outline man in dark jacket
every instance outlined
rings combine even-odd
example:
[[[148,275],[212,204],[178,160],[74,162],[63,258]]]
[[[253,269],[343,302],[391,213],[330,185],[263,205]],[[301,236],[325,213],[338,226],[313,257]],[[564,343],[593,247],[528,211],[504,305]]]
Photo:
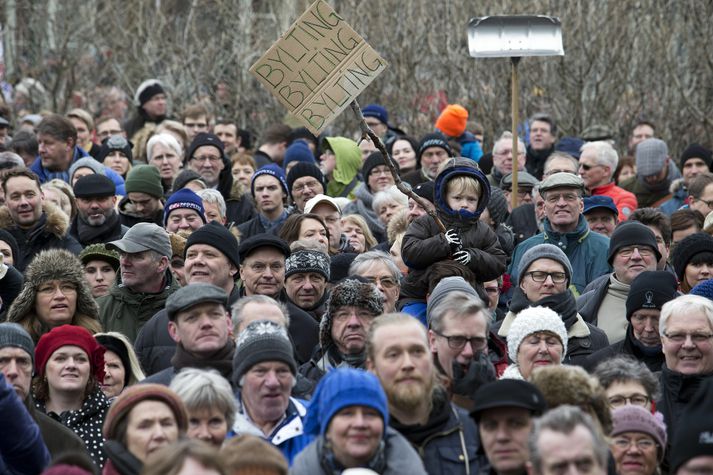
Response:
[[[435,366],[429,350],[428,339],[425,328],[416,320],[403,314],[387,314],[376,321],[369,335],[367,368],[377,376],[387,396],[390,416],[389,425],[409,440],[423,460],[426,470],[430,475],[463,474],[478,473],[481,463],[478,456],[479,441],[476,426],[465,411],[451,403],[445,390],[435,385]]]
[[[529,144],[527,148],[526,167],[528,172],[539,180],[543,180],[543,174],[545,161],[555,150],[554,146],[556,141],[557,129],[554,119],[546,113],[535,113],[529,121]]]
[[[281,167],[275,164],[268,164],[256,171],[251,180],[251,192],[256,204],[257,216],[250,220],[237,226],[243,239],[262,233],[268,233],[277,235],[288,215],[285,204],[289,192],[284,173]]]
[[[324,312],[327,298],[327,284],[330,278],[330,259],[328,255],[318,250],[310,249],[294,250],[286,260],[285,287],[289,300],[306,312],[312,315],[316,321],[320,321]]]
[[[69,220],[60,210],[50,203],[45,203],[38,178],[32,171],[21,169],[16,169],[5,174],[2,180],[2,184],[6,207],[0,208],[0,229],[6,229],[16,239],[19,249],[19,256],[14,256],[14,265],[19,271],[23,272],[34,256],[42,250],[51,249],[65,249],[75,254],[81,252],[82,247],[75,239],[68,235]]]
[[[136,90],[134,98],[134,102],[137,108],[135,116],[125,122],[124,127],[127,137],[134,141],[134,135],[138,132],[148,123],[153,123],[157,125],[163,121],[166,117],[167,111],[167,98],[165,90],[162,83],[156,79],[149,79],[142,82]]]
[[[77,204],[77,215],[72,223],[69,232],[83,247],[93,244],[99,244],[121,239],[129,228],[121,224],[119,216],[115,209],[116,201],[116,187],[112,180],[101,174],[90,174],[77,180],[73,188]]]
[[[679,170],[670,158],[668,148],[665,142],[656,138],[649,138],[636,145],[636,176],[621,183],[621,187],[635,195],[640,208],[649,207],[657,208],[671,198],[670,186],[673,181],[681,177]]]
[[[34,363],[34,344],[31,337],[20,325],[13,323],[0,323],[0,370],[5,376],[6,381],[12,386],[32,417],[38,425],[43,439],[52,459],[66,452],[78,452],[88,456],[84,443],[74,432],[45,414],[35,409],[30,390]]]
[[[125,186],[127,194],[120,202],[118,208],[122,224],[131,227],[137,223],[143,222],[154,223],[162,227],[164,210],[163,195],[163,188],[160,174],[157,168],[151,165],[140,165],[132,168],[127,175]]]

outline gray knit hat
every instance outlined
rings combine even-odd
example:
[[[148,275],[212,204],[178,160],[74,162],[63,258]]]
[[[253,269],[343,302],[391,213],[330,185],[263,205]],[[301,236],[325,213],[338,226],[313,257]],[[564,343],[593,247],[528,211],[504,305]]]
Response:
[[[666,160],[669,155],[668,147],[664,141],[656,138],[649,138],[639,143],[636,147],[635,152],[637,175],[643,177],[659,174],[663,168]]]
[[[531,248],[524,253],[520,261],[519,270],[519,275],[518,280],[521,280],[523,275],[527,272],[528,268],[532,265],[534,261],[544,258],[553,260],[561,264],[564,268],[567,279],[567,285],[571,284],[572,275],[573,271],[572,270],[571,264],[567,256],[561,249],[554,245],[550,244],[540,244]]]
[[[561,317],[551,309],[541,306],[535,307],[528,307],[517,314],[511,325],[507,335],[508,355],[513,361],[517,361],[517,356],[518,350],[523,339],[529,335],[539,332],[546,331],[553,333],[559,338],[563,346],[562,358],[563,360],[567,352],[568,338],[567,331]]]
[[[240,379],[252,366],[265,361],[281,361],[288,365],[293,375],[297,373],[297,365],[293,355],[294,351],[285,328],[271,321],[259,320],[250,323],[238,336],[233,361],[233,370],[232,379],[235,386],[239,386]]]
[[[0,323],[0,349],[7,347],[15,347],[23,350],[29,354],[32,360],[33,365],[34,367],[34,343],[28,332],[19,324],[6,322],[4,323]]]
[[[326,303],[326,309],[323,317],[320,323],[320,343],[323,349],[332,341],[331,332],[334,314],[335,310],[343,306],[351,306],[365,308],[376,316],[383,314],[383,304],[384,300],[383,296],[374,284],[366,282],[350,277],[339,282],[332,290]]]
[[[432,311],[453,292],[462,292],[477,298],[481,300],[476,291],[471,285],[467,283],[463,277],[459,276],[450,276],[444,278],[436,285],[431,293],[427,302],[427,320],[430,327]]]
[[[69,182],[72,183],[72,179],[76,171],[80,168],[89,168],[94,171],[95,174],[105,175],[104,165],[99,162],[95,159],[89,156],[79,159],[71,165],[68,171],[69,177]]]
[[[286,260],[285,267],[286,267],[285,280],[293,274],[302,273],[317,273],[325,277],[328,282],[330,278],[330,258],[324,253],[319,251],[306,249],[293,252]]]

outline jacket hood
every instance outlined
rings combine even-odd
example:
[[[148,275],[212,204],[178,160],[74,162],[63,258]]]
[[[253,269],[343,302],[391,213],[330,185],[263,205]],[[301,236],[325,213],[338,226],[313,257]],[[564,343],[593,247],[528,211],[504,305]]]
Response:
[[[45,201],[42,206],[44,212],[47,218],[44,229],[45,231],[54,235],[58,238],[62,238],[66,236],[69,228],[70,222],[69,218],[56,206],[52,202]],[[16,227],[7,207],[0,207],[0,229],[8,229]]]
[[[444,167],[435,179],[434,188],[434,200],[439,216],[450,222],[459,221],[466,223],[472,223],[478,220],[482,212],[487,206],[490,198],[491,188],[487,178],[472,159],[460,157],[448,159]],[[453,210],[447,205],[446,196],[446,186],[448,181],[455,176],[467,176],[476,180],[481,186],[481,193],[476,211],[473,213],[462,210],[457,211]]]
[[[343,137],[327,137],[323,140],[334,153],[336,158],[336,165],[332,174],[334,180],[342,184],[349,184],[357,175],[362,165],[361,152],[357,143],[350,139]]]

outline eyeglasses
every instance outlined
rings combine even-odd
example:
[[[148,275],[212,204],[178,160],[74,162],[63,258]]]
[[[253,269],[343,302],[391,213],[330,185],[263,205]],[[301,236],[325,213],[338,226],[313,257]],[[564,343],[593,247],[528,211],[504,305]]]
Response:
[[[61,283],[56,285],[50,284],[41,285],[37,290],[37,292],[42,294],[49,295],[54,295],[59,288],[61,293],[65,295],[76,292],[76,288],[73,284],[67,283]]]
[[[384,288],[388,289],[396,287],[399,283],[397,280],[391,277],[376,277],[364,276],[362,277],[371,283],[376,285],[378,282]]]
[[[608,398],[609,406],[616,408],[624,406],[628,403],[632,405],[645,407],[649,403],[650,399],[648,396],[641,394],[633,394],[629,396],[618,395]]]
[[[559,203],[560,199],[564,199],[564,201],[568,203],[572,203],[580,199],[580,196],[576,193],[561,193],[557,194],[548,194],[545,201],[551,204]]]
[[[300,192],[304,190],[313,190],[318,187],[320,183],[316,181],[311,181],[313,182],[308,182],[301,184],[297,184],[293,185],[293,193],[296,192]]]
[[[467,342],[469,343],[474,351],[483,351],[487,346],[487,338],[475,336],[473,337],[468,337],[457,335],[449,336],[433,330],[435,334],[446,339],[449,347],[455,350],[460,350],[464,348]]]
[[[627,258],[632,257],[634,250],[637,250],[639,254],[643,257],[650,257],[654,255],[654,250],[648,247],[638,246],[631,246],[625,247],[620,249],[616,254],[622,257]]]
[[[532,280],[538,283],[542,283],[546,281],[547,277],[551,278],[552,282],[557,284],[565,282],[567,275],[563,272],[556,272],[532,271],[525,274],[526,276],[530,276]]]
[[[707,333],[665,333],[662,335],[672,342],[678,344],[682,344],[690,337],[691,341],[696,345],[708,343],[713,336],[713,334]]]
[[[708,208],[713,209],[713,200],[707,200],[697,199],[695,200],[705,204]]]
[[[370,171],[369,176],[372,177],[383,175],[385,175],[389,176],[391,173],[389,169],[384,166],[385,167],[379,168],[375,168]]]
[[[656,442],[649,438],[641,438],[635,441],[624,437],[618,437],[620,438],[615,438],[612,442],[614,446],[621,450],[628,450],[632,445],[636,445],[637,448],[642,451],[648,451],[652,450],[657,447]]]
[[[582,163],[580,163],[580,169],[581,167],[584,171],[588,171],[593,168],[598,167],[602,167],[603,165],[598,164],[594,165],[590,165]]]
[[[223,159],[221,157],[209,156],[195,156],[190,159],[199,162],[208,162],[212,164],[214,164],[219,162]]]

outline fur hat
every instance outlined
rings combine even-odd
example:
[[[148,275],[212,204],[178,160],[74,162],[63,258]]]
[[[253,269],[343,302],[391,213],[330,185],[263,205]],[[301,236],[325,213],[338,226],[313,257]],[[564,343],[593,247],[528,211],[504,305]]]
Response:
[[[338,283],[332,290],[326,303],[326,309],[323,317],[320,323],[320,344],[324,350],[332,341],[331,332],[333,323],[334,313],[339,307],[346,306],[353,306],[367,309],[376,316],[383,314],[383,304],[384,298],[375,285],[368,282],[364,282],[356,278],[350,277]]]
[[[562,320],[559,315],[549,308],[538,306],[536,307],[529,307],[518,313],[512,323],[507,335],[508,351],[509,356],[513,361],[517,361],[517,356],[520,345],[523,339],[529,335],[539,332],[547,331],[557,336],[563,345],[562,360],[567,352],[568,337],[567,331]]]
[[[52,280],[58,280],[67,281],[73,284],[77,290],[76,314],[81,314],[91,318],[97,319],[99,310],[84,276],[83,266],[75,255],[64,249],[49,249],[37,254],[25,271],[25,283],[22,291],[13,303],[8,313],[7,321],[19,323],[29,316],[36,320],[36,313],[35,306],[38,287],[43,283]]]

